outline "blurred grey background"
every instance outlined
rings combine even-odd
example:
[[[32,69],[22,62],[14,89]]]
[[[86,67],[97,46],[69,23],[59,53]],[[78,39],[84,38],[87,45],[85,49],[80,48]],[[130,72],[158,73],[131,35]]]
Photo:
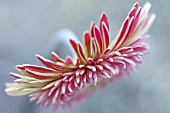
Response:
[[[72,30],[82,42],[82,35],[84,31],[89,30],[90,25],[93,20],[97,23],[102,12],[105,11],[109,17],[109,21],[111,26],[111,30],[110,34],[113,39],[116,36],[126,16],[136,0],[59,0],[0,0],[0,113],[53,113],[53,108],[45,108],[37,106],[33,103],[29,103],[27,97],[9,97],[4,92],[4,83],[15,79],[7,74],[11,71],[16,73],[15,65],[24,63],[35,64],[39,64],[34,54],[38,54],[49,57],[50,52],[48,49],[50,42],[57,31],[64,28],[68,28]],[[144,57],[144,61],[142,65],[140,65],[136,72],[130,76],[126,76],[121,80],[117,80],[112,84],[105,88],[98,91],[84,103],[75,103],[72,108],[62,108],[57,111],[59,113],[170,113],[170,48],[169,41],[170,43],[170,16],[168,11],[170,11],[170,0],[149,0],[152,4],[152,8],[151,12],[156,13],[157,17],[149,33],[152,37],[147,40],[150,45],[150,53]],[[138,2],[142,5],[147,1],[143,0]]]

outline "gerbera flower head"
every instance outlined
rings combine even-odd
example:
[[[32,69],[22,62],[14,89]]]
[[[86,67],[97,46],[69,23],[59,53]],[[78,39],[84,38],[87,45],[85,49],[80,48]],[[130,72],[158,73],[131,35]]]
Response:
[[[144,41],[148,36],[146,34],[155,17],[155,14],[148,14],[151,4],[147,2],[142,9],[140,6],[139,8],[138,3],[135,3],[127,17],[124,22],[120,31],[114,41],[110,44],[109,28],[109,24],[108,19],[105,13],[103,13],[100,19],[99,28],[93,21],[89,32],[85,32],[83,37],[84,41],[83,45],[80,43],[70,39],[70,43],[74,51],[77,56],[77,58],[73,60],[69,55],[65,60],[61,59],[56,53],[52,52],[51,55],[55,62],[49,60],[39,55],[36,55],[39,61],[43,63],[45,67],[27,64],[17,65],[16,68],[19,71],[24,75],[13,73],[9,73],[17,79],[12,83],[6,83],[6,93],[11,96],[16,96],[29,95],[30,100],[47,107],[52,103],[56,109],[59,106],[67,105],[71,105],[75,101],[79,101],[91,93],[96,86],[101,86],[108,83],[116,78],[128,73],[132,72],[136,65],[142,62],[142,57],[147,51],[149,47]]]

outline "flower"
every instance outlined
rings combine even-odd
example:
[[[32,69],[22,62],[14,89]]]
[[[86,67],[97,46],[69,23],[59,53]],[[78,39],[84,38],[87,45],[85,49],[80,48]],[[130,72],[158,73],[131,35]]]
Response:
[[[79,42],[75,42],[74,40],[70,39],[70,43],[74,51],[77,56],[77,58],[73,60],[69,55],[65,60],[61,59],[56,53],[52,52],[51,55],[55,62],[49,60],[39,55],[36,55],[39,61],[43,63],[46,67],[39,66],[27,64],[19,65],[16,66],[16,69],[26,76],[14,73],[9,73],[17,79],[12,83],[6,83],[6,93],[11,96],[16,96],[29,95],[30,101],[34,101],[38,104],[40,104],[46,107],[52,103],[56,109],[58,106],[71,105],[73,101],[79,101],[83,99],[91,93],[96,86],[102,86],[119,77],[131,72],[135,69],[136,65],[142,63],[142,57],[147,51],[149,47],[144,41],[148,36],[146,33],[155,18],[155,14],[148,14],[151,4],[147,2],[142,9],[140,6],[139,8],[138,3],[135,3],[127,17],[124,22],[120,31],[114,41],[110,44],[109,28],[109,24],[108,19],[105,13],[103,13],[100,19],[99,28],[93,21],[89,32],[85,32],[83,37],[84,39],[84,47]]]

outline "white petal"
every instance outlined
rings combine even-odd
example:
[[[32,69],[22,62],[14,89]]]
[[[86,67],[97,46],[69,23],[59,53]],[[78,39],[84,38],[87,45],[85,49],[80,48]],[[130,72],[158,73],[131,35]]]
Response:
[[[77,76],[76,79],[77,84],[79,84],[80,80],[80,77]]]
[[[71,87],[72,83],[69,83],[68,85],[68,89],[70,92],[74,92],[73,91]]]
[[[94,79],[94,85],[96,85],[97,81],[97,75],[95,73],[93,77]]]
[[[92,78],[92,73],[93,72],[89,71],[89,78]]]
[[[52,103],[55,104],[57,100],[57,98],[59,95],[59,88],[55,93],[55,94],[53,98]]]
[[[63,83],[62,88],[63,89],[61,89],[63,94],[65,94],[66,88],[67,83],[65,83],[67,82]]]
[[[102,72],[107,78],[111,78],[109,74],[105,71],[102,71]]]
[[[53,82],[49,84],[42,88],[42,90],[48,89],[49,88],[55,85],[55,82]]]
[[[81,75],[83,75],[85,71],[85,69],[81,69],[80,74]]]
[[[102,71],[103,70],[103,66],[99,65],[96,65],[97,68]]]

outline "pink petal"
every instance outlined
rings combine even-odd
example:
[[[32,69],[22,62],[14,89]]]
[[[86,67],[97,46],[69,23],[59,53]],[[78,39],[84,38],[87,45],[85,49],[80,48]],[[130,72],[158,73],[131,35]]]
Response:
[[[80,62],[85,62],[86,60],[85,56],[82,49],[81,45],[76,43],[75,41],[70,39],[70,43],[72,46],[77,55],[78,59],[79,57]]]
[[[128,31],[125,36],[125,37],[120,45],[121,47],[129,37],[132,30],[133,25],[134,21],[134,16],[133,16],[130,21],[129,24]]]
[[[25,70],[27,74],[28,72],[28,75],[34,78],[39,79],[47,79],[52,77],[45,76],[41,76],[36,74],[32,71],[26,69],[27,70]]]
[[[100,20],[100,30],[102,33],[102,28],[104,22],[109,32],[109,24],[108,19],[105,13],[103,11],[103,13]]]
[[[97,42],[96,42],[98,49],[99,53],[101,53],[103,49],[102,42],[102,38],[100,32],[97,27],[96,25],[94,28],[94,36]]]
[[[63,67],[55,65],[57,64],[51,61],[46,59],[39,55],[36,55],[36,56],[38,59],[40,61],[45,65],[48,67],[58,71],[63,69]]]
[[[132,28],[131,32],[133,32],[136,27],[137,23],[138,23],[139,17],[141,13],[141,7],[135,16]]]
[[[122,26],[119,36],[118,34],[118,38],[112,50],[114,50],[118,44],[119,44],[123,37],[123,36],[125,33],[128,27],[129,22],[129,18],[127,18],[123,24],[123,28]]]
[[[129,16],[130,18],[135,15],[137,10],[138,10],[138,3],[135,3],[131,11],[130,10]]]
[[[18,79],[22,78],[21,77],[21,75],[14,73],[10,72],[12,73],[9,73],[10,75]]]
[[[97,48],[94,40],[92,40],[92,54],[93,58],[97,57]]]
[[[106,49],[107,48],[108,48],[110,42],[109,39],[109,33],[107,32],[109,32],[107,28],[105,23],[102,23],[102,33],[104,40],[103,38],[103,43]]]
[[[53,59],[58,62],[60,62],[64,63],[64,60],[59,57],[55,52],[52,52],[51,54]]]
[[[90,57],[91,53],[91,38],[89,33],[85,32],[84,37],[85,50],[86,50],[87,57]]]
[[[80,59],[80,57],[78,51],[78,45],[74,40],[70,39],[70,43],[72,46],[72,47],[74,50],[78,58]]]
[[[24,70],[27,69],[33,71],[44,73],[56,73],[56,71],[50,68],[47,68],[39,66],[32,65],[26,64],[23,65]],[[18,69],[18,66],[17,67]]]
[[[94,29],[95,23],[93,22],[92,21],[90,30],[91,32],[91,37],[94,37]]]
[[[65,61],[66,64],[70,64],[73,65],[73,62],[70,56],[68,56]]]
[[[86,58],[81,45],[79,44],[78,43],[77,50],[78,48],[78,53],[81,59],[84,63],[86,62]]]

